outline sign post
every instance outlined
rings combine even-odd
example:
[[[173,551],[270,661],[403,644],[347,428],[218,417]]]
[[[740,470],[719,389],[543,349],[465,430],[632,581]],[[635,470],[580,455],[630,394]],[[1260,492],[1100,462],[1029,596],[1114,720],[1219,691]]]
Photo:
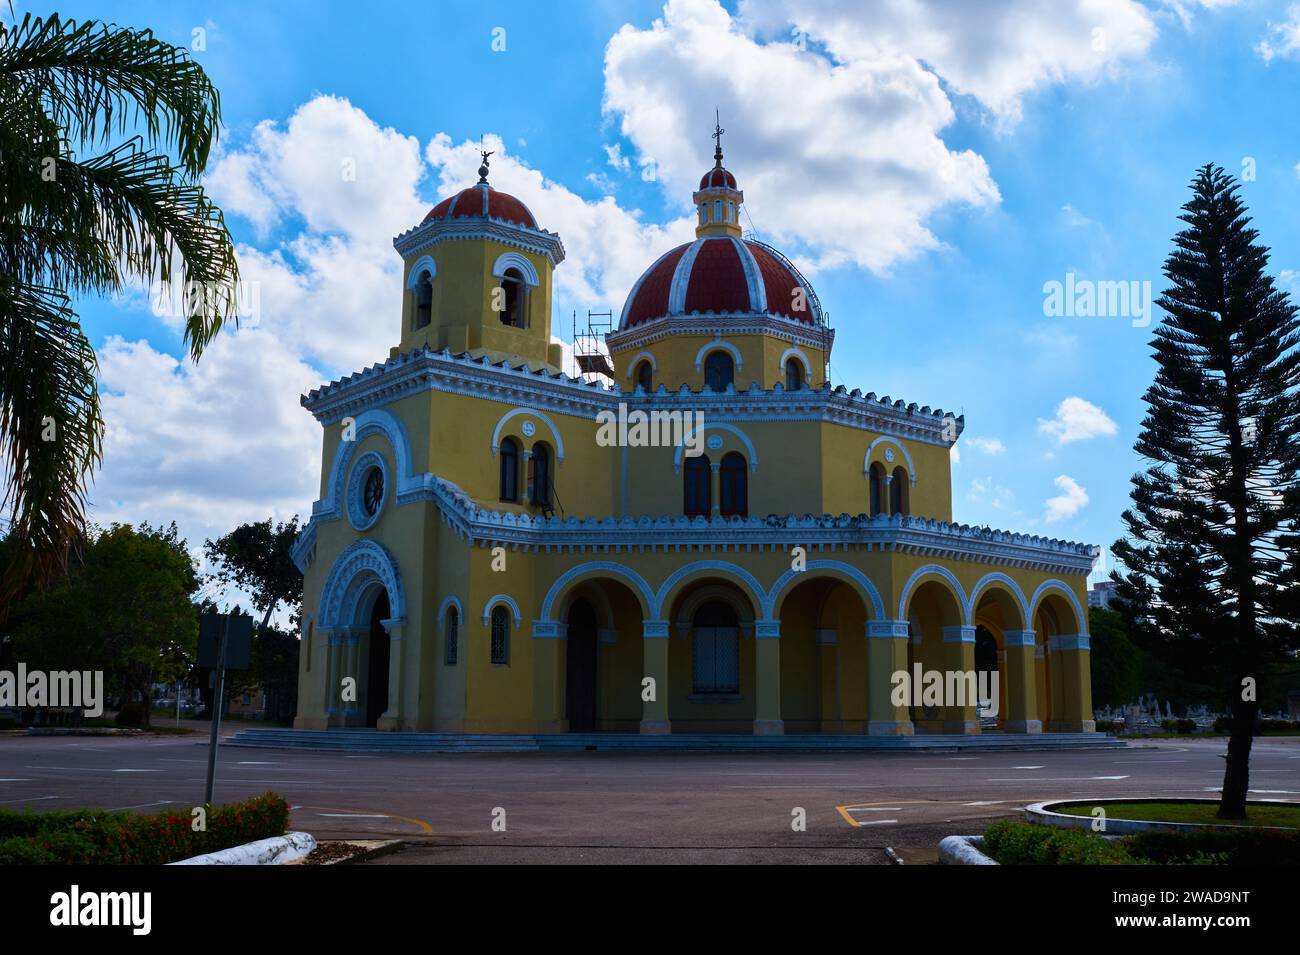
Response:
[[[224,702],[225,673],[227,668],[247,670],[251,661],[251,640],[252,618],[239,614],[202,613],[200,617],[199,666],[213,667],[213,704],[204,805],[212,805],[221,714]]]

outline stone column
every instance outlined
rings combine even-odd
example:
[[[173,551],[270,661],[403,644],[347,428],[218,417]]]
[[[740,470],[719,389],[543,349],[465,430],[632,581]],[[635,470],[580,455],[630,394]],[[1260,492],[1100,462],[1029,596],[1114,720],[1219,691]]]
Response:
[[[878,620],[866,622],[867,657],[868,735],[891,736],[909,736],[914,734],[907,699],[897,706],[894,701],[894,685],[891,679],[895,673],[907,670],[908,622],[892,620]]]
[[[838,660],[838,631],[834,629],[819,629],[814,632],[818,649],[821,679],[820,706],[820,728],[822,733],[843,731]]]
[[[883,498],[881,502],[881,512],[892,516],[892,489],[893,475],[889,470],[885,470],[884,475],[884,480],[882,492]]]
[[[567,625],[551,621],[533,621],[534,687],[534,720],[536,732],[551,733],[563,733],[568,731],[569,725],[565,714],[566,696],[566,677]]]
[[[650,735],[662,735],[671,733],[671,724],[669,718],[669,626],[666,620],[645,620],[643,624],[643,680],[647,678],[653,680],[653,699],[646,699],[650,691],[643,681],[640,688],[643,704],[640,733]]]
[[[1035,646],[1035,671],[1036,679],[1038,718],[1044,725],[1044,730],[1051,729],[1047,722],[1050,718],[1049,679],[1045,648],[1044,644],[1040,642]]]
[[[380,730],[401,730],[402,710],[404,696],[402,682],[405,671],[403,664],[403,618],[391,618],[380,621],[388,637],[389,643],[388,678],[388,699],[386,709],[377,721],[376,728]]]
[[[948,673],[960,673],[959,682],[965,696],[965,706],[945,706],[944,733],[975,735],[980,733],[976,700],[970,697],[977,695],[970,692],[976,683],[975,658],[976,627],[972,626],[945,626],[943,630],[944,652],[944,683],[946,695],[950,683]]]
[[[337,649],[337,635],[335,630],[317,630],[316,638],[324,647],[324,680],[322,698],[322,707],[324,719],[324,727],[328,727],[339,710],[339,687]]]
[[[711,516],[720,516],[720,463],[710,463],[711,476],[710,474],[711,498]]]
[[[1054,635],[1049,642],[1054,689],[1059,684],[1061,691],[1056,703],[1049,730],[1060,732],[1095,732],[1090,686],[1090,639],[1088,634]]]
[[[1004,730],[1009,733],[1038,734],[1043,730],[1037,699],[1038,685],[1035,632],[1031,630],[1008,630],[1003,633],[1005,668],[1001,675],[1005,685],[1005,696],[1007,709],[1004,715]]]
[[[780,661],[780,620],[760,620],[755,622],[756,654],[756,708],[753,729],[753,735],[784,735],[784,725],[781,716]]]

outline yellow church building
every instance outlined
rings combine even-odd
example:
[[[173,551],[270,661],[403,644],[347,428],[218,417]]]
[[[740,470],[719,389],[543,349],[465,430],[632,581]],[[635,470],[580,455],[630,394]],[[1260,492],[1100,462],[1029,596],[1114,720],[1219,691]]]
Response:
[[[437,204],[422,222],[393,241],[405,264],[400,340],[386,361],[309,392],[301,401],[324,428],[320,497],[294,551],[305,577],[297,729],[344,727],[465,734],[666,733],[872,735],[1092,732],[1086,580],[1098,551],[1088,545],[952,523],[951,453],[965,422],[937,409],[830,384],[826,370],[834,339],[812,286],[783,254],[745,235],[739,221],[744,195],[723,162],[719,132],[715,161],[695,191],[696,239],[660,256],[633,287],[607,343],[613,386],[566,375],[551,333],[553,272],[564,260],[564,245],[517,199],[490,186],[487,154],[477,183]],[[899,698],[895,674],[925,672],[998,674],[996,700]]]

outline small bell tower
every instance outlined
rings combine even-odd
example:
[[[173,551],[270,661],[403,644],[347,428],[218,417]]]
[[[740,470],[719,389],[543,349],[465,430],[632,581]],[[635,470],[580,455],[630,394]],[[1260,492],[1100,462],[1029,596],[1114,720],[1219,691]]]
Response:
[[[720,125],[720,119],[715,112],[715,140],[714,167],[705,174],[692,198],[697,210],[696,237],[715,236],[728,236],[740,238],[742,231],[739,221],[740,207],[744,200],[743,192],[738,189],[735,177],[724,167],[721,140],[724,131]]]

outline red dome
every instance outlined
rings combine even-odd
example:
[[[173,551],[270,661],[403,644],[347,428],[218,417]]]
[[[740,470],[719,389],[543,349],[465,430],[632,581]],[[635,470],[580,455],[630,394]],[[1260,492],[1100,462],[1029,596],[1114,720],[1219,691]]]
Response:
[[[662,255],[635,284],[622,312],[619,329],[627,329],[662,316],[713,313],[772,314],[812,324],[817,320],[814,310],[817,299],[798,272],[779,254],[760,244],[727,236],[704,236]],[[804,288],[804,296],[795,296],[797,288]],[[795,304],[801,299],[803,310],[796,311]]]
[[[732,189],[737,189],[736,180],[732,173],[724,168],[716,167],[707,172],[702,178],[699,186],[700,190],[725,187]]]
[[[533,229],[538,229],[536,220],[523,202],[506,193],[495,190],[483,182],[465,189],[453,196],[443,200],[430,211],[421,224],[425,224],[433,220],[470,217],[487,217],[520,225]]]

